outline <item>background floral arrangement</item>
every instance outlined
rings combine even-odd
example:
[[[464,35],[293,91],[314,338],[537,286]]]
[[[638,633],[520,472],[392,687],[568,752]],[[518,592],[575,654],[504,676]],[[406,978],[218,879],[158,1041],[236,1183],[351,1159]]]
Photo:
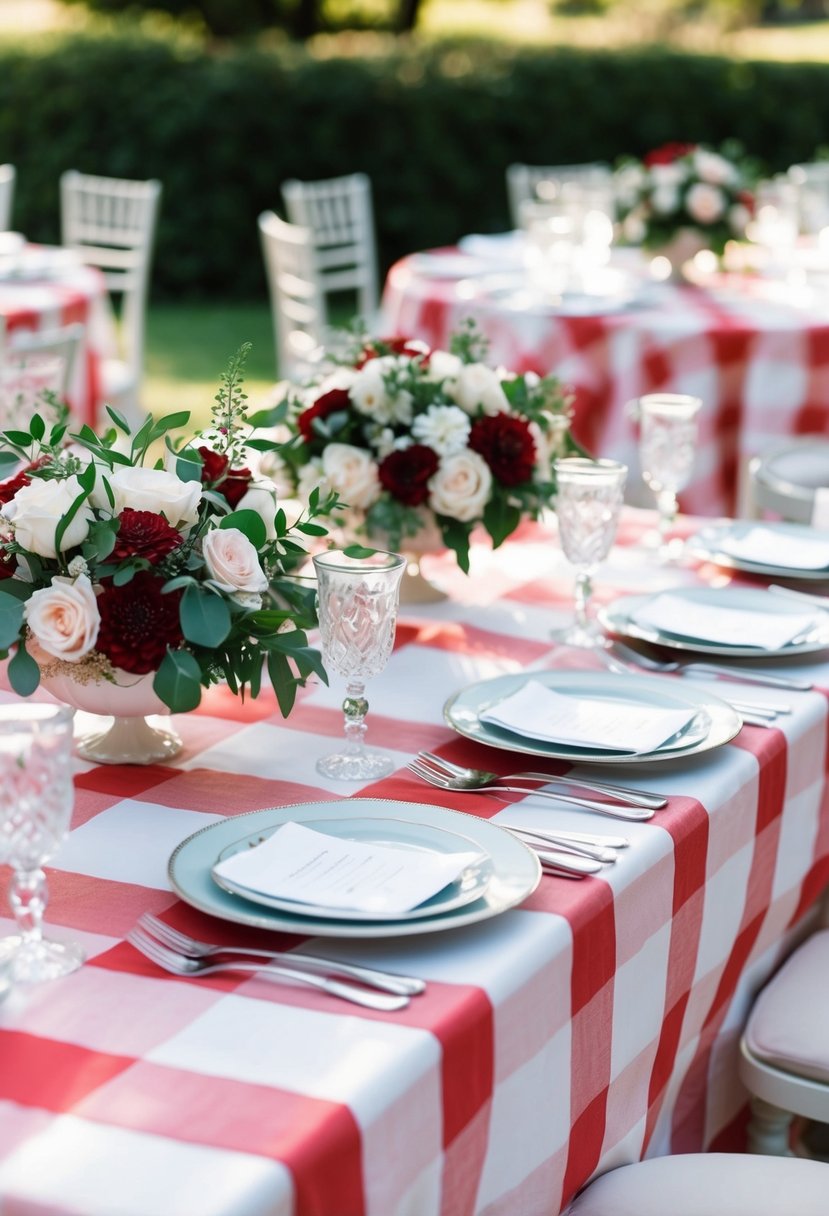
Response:
[[[535,516],[550,502],[554,489],[551,460],[569,448],[580,451],[569,436],[570,399],[556,379],[493,370],[482,362],[485,344],[471,325],[452,340],[450,351],[431,350],[420,342],[401,339],[360,341],[340,362],[312,385],[291,389],[285,403],[290,440],[280,451],[301,501],[309,501],[313,491],[336,495],[350,510],[339,517],[349,530],[392,549],[427,548],[422,539],[431,535],[455,552],[461,569],[468,572],[471,529],[481,522],[497,548],[526,516]]]
[[[336,504],[310,495],[308,510],[289,528],[272,483],[252,473],[250,458],[274,445],[253,436],[259,418],[246,416],[241,369],[250,346],[243,346],[229,364],[213,409],[213,426],[180,446],[169,435],[189,422],[187,411],[145,421],[135,433],[117,411],[107,410],[114,426],[100,438],[88,426],[69,436],[65,409],[56,425],[48,426],[40,413],[33,416],[27,430],[5,430],[0,440],[0,528],[0,658],[9,656],[8,673],[13,689],[25,697],[51,675],[70,676],[81,684],[93,681],[130,682],[154,672],[153,691],[174,712],[190,710],[199,703],[202,687],[224,679],[234,693],[258,695],[265,665],[284,716],[291,710],[298,687],[312,671],[326,679],[318,653],[309,647],[304,630],[315,623],[314,589],[290,576],[304,553],[303,538],[324,536],[327,529],[312,519]]]
[[[615,174],[616,201],[624,241],[653,249],[665,245],[682,229],[695,229],[704,235],[707,247],[721,255],[727,240],[742,238],[752,215],[753,199],[750,187],[754,174],[738,147],[732,144],[719,151],[700,145],[676,142],[663,145],[646,155],[642,161],[628,160],[621,162]]]

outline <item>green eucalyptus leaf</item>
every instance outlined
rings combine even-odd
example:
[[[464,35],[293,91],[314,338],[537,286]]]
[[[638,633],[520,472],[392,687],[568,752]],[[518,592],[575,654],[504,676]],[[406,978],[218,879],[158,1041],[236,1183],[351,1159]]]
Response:
[[[267,541],[267,532],[264,522],[257,512],[245,509],[240,511],[234,511],[222,518],[219,525],[220,529],[234,528],[243,533],[251,542],[257,550],[261,549]]]
[[[38,665],[21,643],[10,660],[7,669],[10,684],[17,694],[24,697],[30,696],[37,688],[40,682],[40,670]]]
[[[288,718],[295,702],[299,681],[295,676],[286,657],[278,651],[270,651],[267,657],[267,665],[269,678],[273,687],[282,716]]]
[[[231,614],[227,603],[221,595],[202,590],[197,583],[191,582],[181,599],[179,611],[181,627],[186,641],[212,649],[220,645],[227,637],[231,628]]]
[[[0,591],[0,649],[5,650],[17,640],[23,623],[24,605],[20,600],[4,591]]]
[[[172,712],[187,712],[196,708],[201,700],[201,671],[195,658],[186,650],[168,650],[154,677],[153,688],[158,696]]]
[[[4,479],[10,475],[20,464],[20,457],[15,453],[7,451],[0,451],[0,479]]]

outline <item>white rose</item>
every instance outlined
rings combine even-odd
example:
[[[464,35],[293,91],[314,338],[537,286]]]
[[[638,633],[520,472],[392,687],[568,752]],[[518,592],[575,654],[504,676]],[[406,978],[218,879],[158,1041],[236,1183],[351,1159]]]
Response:
[[[50,586],[34,591],[25,605],[24,615],[29,628],[39,646],[50,655],[69,662],[77,662],[94,648],[100,627],[100,617],[92,584],[86,574],[80,574],[76,580],[59,576],[54,577]]]
[[[443,460],[428,484],[430,492],[429,505],[437,514],[444,515],[462,522],[469,522],[480,517],[489,498],[492,484],[492,477],[489,467],[478,453],[468,450]]]
[[[383,360],[375,359],[370,361],[358,373],[349,391],[352,404],[357,411],[383,424],[392,420],[393,404],[383,378]]]
[[[203,554],[209,575],[222,591],[234,598],[237,593],[242,593],[241,603],[248,604],[244,597],[264,592],[268,586],[268,581],[260,565],[257,550],[251,541],[240,530],[231,527],[226,529],[216,528],[207,533],[203,541]]]
[[[202,487],[199,481],[183,481],[171,471],[144,467],[118,466],[109,478],[115,501],[113,513],[118,514],[127,506],[133,509],[163,514],[172,527],[189,526],[196,522],[199,504],[202,496]]]
[[[321,497],[327,496],[330,492],[332,487],[327,483],[322,466],[322,462],[319,457],[315,457],[299,470],[297,482],[297,496],[301,502],[307,503],[311,494],[314,489],[319,489]]]
[[[737,177],[737,171],[731,163],[719,154],[703,149],[696,149],[693,156],[696,173],[703,182],[718,186],[736,183]]]
[[[3,509],[3,515],[13,526],[16,542],[23,548],[43,557],[57,558],[57,551],[55,541],[56,529],[82,491],[77,477],[73,476],[60,480],[33,479],[29,485],[23,486]],[[88,500],[81,505],[61,539],[61,551],[66,550],[81,544],[87,537],[93,512]]]
[[[671,188],[675,189],[679,187],[687,175],[687,167],[680,162],[672,162],[667,164],[657,164],[649,167],[650,179],[654,189]]]
[[[751,214],[748,208],[743,204],[738,203],[733,205],[728,212],[728,222],[731,229],[737,236],[744,236],[746,228],[751,219]]]
[[[254,480],[236,506],[235,510],[251,510],[258,514],[265,524],[267,539],[273,541],[276,537],[275,516],[277,508],[277,491],[275,486],[272,482],[264,480]]]
[[[693,185],[687,192],[686,201],[687,210],[696,223],[708,225],[714,223],[722,217],[724,213],[726,200],[722,192],[718,187],[699,182]]]
[[[329,443],[322,453],[322,469],[325,480],[350,507],[364,510],[370,507],[378,498],[382,489],[378,475],[377,466],[369,452],[347,444]]]
[[[492,415],[509,411],[509,404],[504,393],[501,382],[494,370],[481,363],[463,364],[458,373],[456,381],[451,387],[447,385],[447,390],[461,408],[470,414],[475,413],[480,406],[486,415]]]
[[[655,213],[664,215],[669,214],[677,208],[679,201],[679,196],[676,188],[672,185],[660,185],[653,192],[651,196],[651,204],[652,208]]]
[[[435,350],[430,356],[426,371],[429,379],[437,381],[454,380],[459,373],[463,365],[459,357],[443,350]]]

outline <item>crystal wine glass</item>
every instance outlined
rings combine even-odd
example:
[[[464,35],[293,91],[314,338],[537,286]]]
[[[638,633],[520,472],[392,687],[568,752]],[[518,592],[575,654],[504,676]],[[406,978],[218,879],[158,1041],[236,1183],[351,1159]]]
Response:
[[[71,755],[73,710],[68,707],[37,703],[0,705],[0,861],[9,862],[12,868],[9,899],[20,933],[0,940],[0,963],[14,982],[37,982],[68,974],[82,964],[85,952],[77,944],[52,941],[42,937],[42,921],[47,902],[47,884],[42,865],[53,856],[67,835],[73,803]]]
[[[323,658],[327,668],[346,678],[346,697],[343,703],[345,722],[345,745],[340,751],[319,759],[316,770],[328,777],[346,780],[372,780],[388,774],[395,767],[388,757],[366,749],[364,743],[368,702],[364,695],[366,681],[381,672],[389,659],[394,642],[400,583],[406,564],[404,556],[379,550],[364,558],[349,557],[344,551],[333,550],[313,557],[318,580],[318,612]]]
[[[553,462],[557,484],[556,509],[560,543],[566,558],[576,569],[575,622],[559,635],[561,640],[569,644],[593,648],[603,646],[603,636],[588,616],[588,604],[592,589],[591,580],[596,568],[607,555],[615,537],[628,467],[614,460],[571,457]]]
[[[681,542],[668,542],[667,535],[675,521],[678,510],[677,493],[688,484],[693,467],[698,429],[696,418],[702,403],[698,397],[679,394],[651,394],[640,397],[637,404],[640,424],[639,455],[643,479],[656,496],[658,515],[658,530],[652,541],[662,560],[668,560],[681,550]]]

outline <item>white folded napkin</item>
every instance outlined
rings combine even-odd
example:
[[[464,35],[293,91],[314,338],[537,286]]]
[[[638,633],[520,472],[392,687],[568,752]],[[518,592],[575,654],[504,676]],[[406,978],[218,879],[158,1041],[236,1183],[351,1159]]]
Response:
[[[548,742],[613,751],[652,751],[690,723],[696,714],[695,707],[670,708],[644,705],[639,702],[586,698],[558,693],[535,680],[530,680],[517,691],[479,715],[482,721],[498,725],[523,736]]]
[[[407,912],[438,893],[483,855],[475,852],[442,853],[398,848],[344,839],[320,832],[295,822],[286,822],[258,847],[241,851],[216,864],[212,872],[255,894],[321,907],[386,915]]]
[[[824,538],[813,536],[799,536],[790,532],[782,533],[761,525],[750,528],[740,535],[727,535],[718,542],[719,549],[727,555],[761,564],[795,569],[812,570],[829,569],[829,534]]]
[[[815,612],[794,613],[743,609],[725,605],[718,605],[687,599],[677,594],[665,593],[656,596],[636,611],[632,618],[635,624],[648,626],[689,640],[770,650],[780,649],[806,630],[817,623],[819,618]]]

